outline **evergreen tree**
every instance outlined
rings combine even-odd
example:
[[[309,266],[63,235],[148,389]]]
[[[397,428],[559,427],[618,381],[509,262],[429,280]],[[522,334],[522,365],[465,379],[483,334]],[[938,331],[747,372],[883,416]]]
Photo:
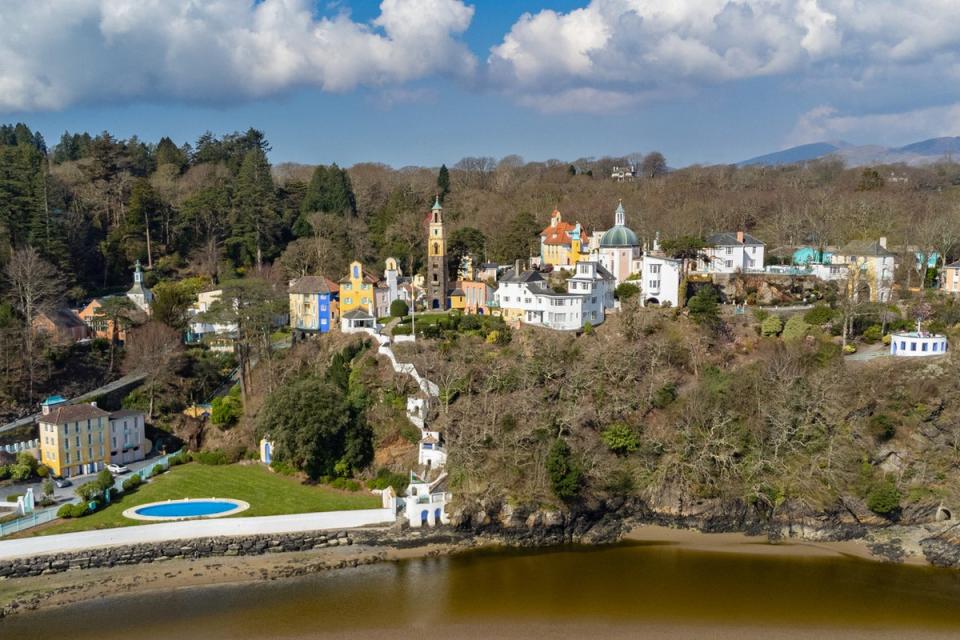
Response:
[[[342,216],[351,215],[356,215],[356,202],[349,175],[345,169],[341,169],[334,163],[329,167],[321,165],[316,168],[304,195],[301,207],[301,213],[306,214],[317,212],[335,213]]]
[[[437,185],[439,198],[442,204],[445,197],[450,191],[450,178],[448,169],[445,164],[442,164],[437,177]]]
[[[170,164],[176,166],[181,172],[187,163],[187,157],[183,150],[177,147],[169,137],[164,136],[159,141],[154,154],[156,165],[159,166],[166,164]]]
[[[255,265],[259,271],[265,258],[273,257],[279,224],[275,189],[271,173],[271,168],[263,149],[257,148],[247,152],[236,181],[231,234],[226,241],[228,252],[236,265],[246,266]]]

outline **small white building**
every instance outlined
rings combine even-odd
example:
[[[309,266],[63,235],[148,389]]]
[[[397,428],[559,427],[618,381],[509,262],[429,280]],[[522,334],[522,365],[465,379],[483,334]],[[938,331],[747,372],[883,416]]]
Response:
[[[149,315],[151,311],[151,306],[153,299],[153,295],[150,289],[144,286],[143,279],[143,274],[139,259],[135,264],[134,283],[130,290],[127,291],[126,295],[140,310]]]
[[[110,463],[125,464],[142,460],[146,457],[152,445],[145,437],[145,416],[142,412],[130,410],[123,410],[110,413],[109,418],[110,444]]]
[[[410,477],[410,483],[406,490],[404,500],[404,514],[409,526],[417,528],[424,526],[436,526],[450,523],[446,508],[451,496],[447,489],[447,473],[442,473],[434,482],[428,482],[411,472]]]
[[[714,234],[706,238],[708,245],[702,251],[708,260],[701,259],[696,262],[695,269],[700,272],[730,274],[741,272],[759,272],[764,270],[765,250],[765,244],[753,236],[742,231],[734,233],[722,233]]]
[[[212,351],[227,352],[234,352],[234,340],[238,327],[236,323],[222,323],[210,322],[201,315],[209,312],[212,306],[221,299],[223,292],[221,288],[197,293],[197,300],[188,308],[187,313],[189,320],[187,342],[204,342],[209,345]]]
[[[643,306],[668,306],[676,308],[680,306],[680,291],[682,279],[682,261],[668,257],[660,251],[646,253],[642,259],[641,297]]]
[[[360,309],[354,309],[341,315],[341,329],[343,333],[364,332],[376,329],[376,318],[367,311]]]
[[[424,430],[419,445],[418,464],[429,469],[433,469],[445,466],[447,455],[440,433],[435,431],[428,431]]]
[[[922,331],[891,334],[890,355],[900,357],[921,357],[946,355],[948,348],[947,336],[940,334],[933,334]]]

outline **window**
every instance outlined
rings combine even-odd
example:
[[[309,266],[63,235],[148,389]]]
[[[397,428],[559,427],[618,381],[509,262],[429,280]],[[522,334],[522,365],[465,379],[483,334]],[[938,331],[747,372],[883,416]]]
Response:
[[[916,348],[917,346],[915,342],[911,342],[910,345],[910,351],[916,351]]]
[[[733,261],[731,260],[726,260],[725,263],[726,268],[732,268],[733,266]]]
[[[726,247],[725,249],[725,253],[728,255],[732,255],[732,247]]]
[[[933,343],[932,347],[932,351],[937,352],[938,350],[938,343]]]
[[[924,352],[928,351],[928,344],[926,343],[924,343],[921,345],[922,349],[920,349]]]
[[[355,279],[359,279],[360,277],[360,269],[359,265],[354,265],[353,268],[353,278]]]
[[[905,341],[901,341],[900,344],[900,349],[902,350],[906,350],[906,343]]]
[[[651,264],[649,267],[649,272],[652,274],[659,274],[661,265],[659,264]]]
[[[649,288],[653,289],[657,289],[660,285],[660,281],[658,280],[649,280],[648,283]]]
[[[348,305],[352,304],[352,299],[351,297],[347,297],[345,301],[346,304]]]

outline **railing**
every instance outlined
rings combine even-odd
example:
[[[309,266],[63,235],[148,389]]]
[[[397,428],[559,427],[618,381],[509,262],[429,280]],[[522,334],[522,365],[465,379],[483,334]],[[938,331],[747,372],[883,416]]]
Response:
[[[42,509],[7,523],[0,523],[0,538],[41,525],[56,519],[59,508],[65,504],[79,503],[79,498],[75,498],[48,508]],[[158,465],[169,468],[169,459],[181,451],[176,451],[150,461],[144,468],[126,475],[115,477],[114,489],[122,494],[122,485],[124,481],[135,475],[139,475],[142,481],[152,476],[153,469]]]
[[[41,525],[56,519],[58,510],[60,505],[35,511],[30,514],[6,523],[0,523],[0,538],[9,535]]]

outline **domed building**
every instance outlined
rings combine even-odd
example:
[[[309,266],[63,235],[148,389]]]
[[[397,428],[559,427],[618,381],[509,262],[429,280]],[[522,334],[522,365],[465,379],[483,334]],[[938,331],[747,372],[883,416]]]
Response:
[[[598,255],[600,264],[615,276],[617,285],[621,284],[633,274],[639,274],[641,270],[641,246],[637,236],[625,223],[625,213],[621,200],[615,212],[615,225],[602,234],[599,242]]]

